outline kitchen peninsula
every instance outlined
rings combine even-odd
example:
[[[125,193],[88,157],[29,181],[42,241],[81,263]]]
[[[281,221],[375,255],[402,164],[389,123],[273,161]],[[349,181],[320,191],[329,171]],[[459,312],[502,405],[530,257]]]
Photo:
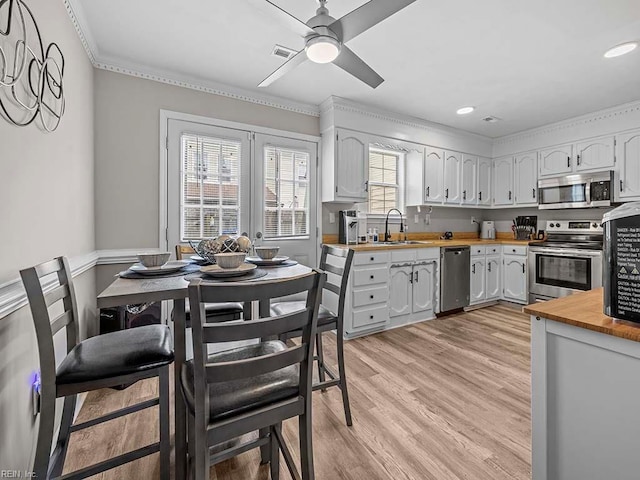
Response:
[[[640,457],[636,454],[640,432],[640,417],[636,414],[640,395],[640,324],[614,319],[603,314],[603,292],[601,288],[526,307],[523,311],[531,315],[532,351],[532,479],[537,480],[562,480],[566,479],[597,480],[605,479],[628,480],[637,479],[640,471]]]

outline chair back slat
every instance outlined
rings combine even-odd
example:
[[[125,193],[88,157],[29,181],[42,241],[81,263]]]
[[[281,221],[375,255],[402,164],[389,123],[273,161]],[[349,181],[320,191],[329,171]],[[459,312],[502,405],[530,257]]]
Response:
[[[301,330],[309,320],[310,313],[308,309],[304,309],[296,312],[266,319],[258,319],[238,322],[210,323],[203,326],[203,339],[204,343],[211,343],[239,341],[258,338],[265,338],[279,335],[290,331]]]
[[[328,282],[326,282],[324,288],[326,290],[328,290],[339,296],[341,292],[341,290],[339,286]]]
[[[59,285],[49,292],[45,294],[45,301],[48,308],[55,303],[63,299],[69,295],[69,290],[67,285]]]
[[[38,278],[41,278],[60,271],[63,267],[59,257],[55,259],[45,262],[34,267]]]
[[[323,245],[323,253],[324,253],[326,249],[326,254],[342,258],[347,258],[351,251],[351,255],[353,255],[352,250],[327,245]]]
[[[51,323],[51,328],[53,336],[63,328],[70,324],[73,320],[73,316],[71,311],[65,311],[54,319]]]
[[[336,275],[341,276],[344,274],[344,268],[338,267],[334,265],[326,263],[325,264],[323,270],[332,273]]]
[[[178,260],[182,260],[184,256],[188,255],[192,255],[196,253],[195,252],[194,249],[190,246],[189,245],[177,244],[175,248],[176,250],[176,259]]]
[[[350,273],[353,261],[354,251],[350,249],[339,248],[326,245],[323,244],[320,262],[320,269],[331,273],[340,277],[339,282],[339,286],[333,283],[331,277],[324,285],[324,289],[334,293],[338,298],[338,308],[336,313],[338,320],[338,328],[342,328],[343,322],[344,309],[346,298],[346,292]],[[344,259],[342,266],[338,267],[328,262],[329,257],[334,257]],[[338,332],[338,335],[342,335],[342,332]]]
[[[212,363],[205,364],[207,382],[212,383],[223,382],[253,377],[278,370],[290,366],[300,364],[305,358],[307,354],[308,345],[300,345],[283,351],[252,358],[228,362]]]

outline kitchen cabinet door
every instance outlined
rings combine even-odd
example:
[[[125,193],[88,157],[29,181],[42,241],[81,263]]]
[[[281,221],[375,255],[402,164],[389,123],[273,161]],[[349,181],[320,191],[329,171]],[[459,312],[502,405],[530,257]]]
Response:
[[[509,157],[495,160],[493,172],[494,205],[513,205],[513,159]]]
[[[528,295],[527,288],[527,282],[526,257],[506,255],[503,258],[503,298],[509,300],[521,303],[526,303]]]
[[[573,168],[573,146],[569,144],[570,145],[563,145],[546,149],[539,152],[539,177],[552,176],[556,176],[572,172]]]
[[[436,292],[435,292],[437,269],[435,260],[429,263],[413,265],[413,313],[435,310]]]
[[[389,292],[389,317],[395,317],[411,313],[412,307],[412,298],[413,270],[412,266],[392,266],[390,269]]]
[[[482,303],[486,297],[486,277],[485,273],[486,263],[484,257],[476,257],[471,259],[470,286],[470,304]]]
[[[442,204],[444,200],[444,151],[435,149],[427,148],[425,154],[424,172],[425,196],[425,203],[430,204]],[[411,172],[407,172],[407,175],[411,175]]]
[[[640,197],[640,130],[617,136],[616,139],[616,156],[620,166],[620,178],[618,187],[619,193],[619,199],[627,201],[631,199]]]
[[[461,154],[456,152],[450,152],[445,152],[444,172],[445,204],[460,204],[461,202]]]
[[[471,205],[476,205],[478,201],[477,194],[477,180],[478,158],[474,156],[470,156],[464,155],[462,163],[461,173],[462,195],[462,204]]]
[[[536,153],[527,153],[515,157],[514,162],[514,182],[515,204],[520,205],[537,205],[537,157]]]
[[[491,205],[491,184],[492,164],[492,160],[487,158],[478,158],[478,167],[477,172],[478,182],[477,189],[478,205],[484,205],[486,206]]]
[[[365,137],[353,132],[343,130],[339,130],[336,134],[337,144],[337,155],[335,168],[336,174],[336,199],[346,199],[354,202],[368,200],[368,166],[369,146],[368,141]]]
[[[576,171],[583,171],[612,169],[615,163],[614,148],[614,137],[602,137],[581,142],[576,144]]]
[[[494,300],[500,298],[501,288],[501,274],[500,276],[501,266],[500,257],[487,257],[486,262],[486,300]]]

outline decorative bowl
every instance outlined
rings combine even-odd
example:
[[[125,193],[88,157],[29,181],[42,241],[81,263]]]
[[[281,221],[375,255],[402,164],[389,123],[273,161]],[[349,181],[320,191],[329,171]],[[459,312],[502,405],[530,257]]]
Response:
[[[214,255],[216,262],[220,268],[227,269],[233,269],[238,268],[244,261],[247,253],[237,252],[231,253],[219,253]]]
[[[279,247],[257,246],[256,245],[255,250],[256,254],[261,258],[265,260],[271,260],[277,255],[279,251]]]
[[[171,255],[168,251],[163,253],[141,253],[137,255],[139,260],[142,265],[149,268],[152,267],[159,267],[167,263]]]
[[[251,241],[247,236],[231,237],[228,235],[222,235],[216,238],[204,239],[197,243],[190,241],[189,243],[197,254],[208,262],[214,264],[216,264],[215,255],[219,253],[234,253],[238,252],[243,253],[247,253],[251,247]]]

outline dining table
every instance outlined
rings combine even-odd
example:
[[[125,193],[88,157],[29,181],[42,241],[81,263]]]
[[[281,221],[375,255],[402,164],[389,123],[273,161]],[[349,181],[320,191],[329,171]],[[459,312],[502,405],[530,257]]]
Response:
[[[175,480],[182,480],[186,478],[187,470],[186,451],[187,434],[186,430],[187,414],[186,405],[181,401],[177,384],[182,366],[186,361],[186,324],[185,307],[188,296],[189,278],[195,274],[187,273],[170,276],[151,275],[143,278],[122,278],[121,274],[117,275],[114,281],[97,296],[97,305],[99,309],[158,302],[173,302],[173,315],[172,313],[175,357],[174,364],[175,416]],[[310,267],[293,262],[285,266],[260,266],[267,273],[260,277],[244,280],[240,278],[232,279],[238,288],[249,288],[257,283],[279,279],[294,279],[306,275],[312,271]],[[263,318],[270,316],[270,298],[257,299],[259,316]],[[210,284],[223,283],[225,279],[206,279]]]

